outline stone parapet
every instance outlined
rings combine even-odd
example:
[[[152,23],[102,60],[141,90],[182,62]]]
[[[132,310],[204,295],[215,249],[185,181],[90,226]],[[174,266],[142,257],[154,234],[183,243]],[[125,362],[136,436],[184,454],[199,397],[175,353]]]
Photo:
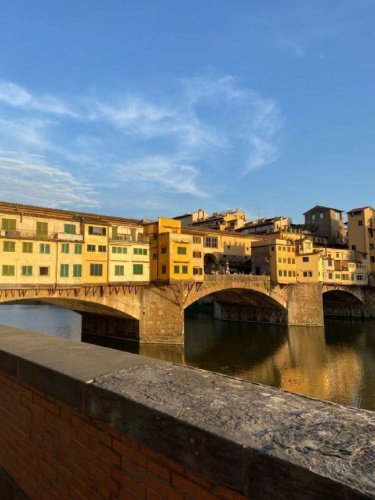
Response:
[[[316,498],[375,498],[373,462],[374,413],[315,400],[218,374],[95,346],[54,338],[1,326],[0,339],[0,465],[30,498],[61,498],[63,492],[73,498],[88,498],[94,494],[102,498],[236,498],[248,497],[258,499],[281,498],[295,499]]]

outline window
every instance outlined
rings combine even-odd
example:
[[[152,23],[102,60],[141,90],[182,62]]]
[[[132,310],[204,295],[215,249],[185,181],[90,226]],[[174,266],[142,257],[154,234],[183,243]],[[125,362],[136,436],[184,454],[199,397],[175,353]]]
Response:
[[[88,233],[89,235],[106,236],[106,229],[105,227],[89,226],[88,229]]]
[[[69,234],[76,234],[76,226],[73,224],[64,224],[64,233]]]
[[[294,277],[296,276],[296,272],[294,271],[292,271],[293,278]]]
[[[177,254],[182,255],[186,255],[187,251],[187,248],[185,247],[177,247]]]
[[[87,247],[87,251],[90,252],[95,252],[96,250],[96,245],[88,244]]]
[[[349,275],[347,274],[342,274],[342,279],[345,280],[349,280]]]
[[[143,264],[133,264],[133,274],[136,275],[143,275]]]
[[[303,262],[309,262],[309,257],[305,256],[302,258]]]
[[[281,263],[282,262],[282,258],[279,257],[278,259],[278,263]]]
[[[279,270],[278,273],[279,276],[281,277],[283,273],[282,274],[282,270]]]
[[[133,254],[136,255],[147,255],[147,249],[139,248],[133,248]]]
[[[328,273],[328,279],[333,279],[333,273]]]
[[[213,248],[217,248],[218,244],[218,242],[217,237],[205,237],[205,246],[208,247]]]
[[[82,277],[82,265],[80,264],[74,264],[73,267],[73,277]]]
[[[147,255],[148,254],[148,250],[144,248],[143,250],[142,248],[142,253],[143,255]]]
[[[284,277],[288,276],[287,275],[287,271],[285,269],[283,272]]]
[[[82,254],[82,245],[77,243],[74,246],[74,253],[77,254]]]
[[[115,276],[124,276],[124,265],[115,265]]]
[[[357,281],[363,281],[363,279],[364,279],[362,274],[358,274],[357,277]]]
[[[22,245],[22,252],[25,253],[32,253],[33,251],[33,243],[29,242],[23,242]]]
[[[6,252],[15,252],[15,242],[9,241],[4,241],[3,244],[3,251]]]
[[[162,247],[161,249],[161,253],[163,254],[166,254],[167,250],[166,247]]]
[[[305,250],[307,250],[307,251],[311,250],[311,243],[309,242],[305,242],[304,247],[305,245]]]
[[[290,271],[288,271],[288,277],[292,277],[292,272]]]
[[[278,246],[278,251],[281,251],[281,246]]]
[[[316,216],[314,213],[312,216],[312,221],[315,221],[316,217]]]
[[[15,266],[13,265],[3,265],[2,268],[2,275],[5,276],[14,276],[15,274]]]
[[[292,258],[291,260],[292,264],[295,264],[295,258]]]
[[[162,265],[161,272],[162,274],[166,274],[167,270],[166,272],[166,265]]]
[[[360,220],[358,220],[358,226],[363,226],[363,222],[360,218]]]
[[[61,252],[64,253],[68,254],[69,252],[69,243],[62,243],[61,246]]]
[[[21,269],[21,275],[24,276],[32,276],[32,266],[22,266]]]
[[[90,266],[90,276],[102,276],[103,272],[103,265],[101,264],[95,264],[91,263]]]
[[[42,276],[48,276],[49,274],[49,267],[40,267],[39,270],[39,275]]]
[[[99,245],[98,247],[98,251],[104,253],[107,251],[107,247],[104,245]]]
[[[194,267],[193,270],[193,275],[202,275],[203,273],[203,272],[202,268],[198,267]]]
[[[303,273],[303,277],[312,277],[313,274],[312,271],[304,271]]]
[[[36,231],[37,235],[41,236],[45,236],[48,235],[48,223],[44,222],[37,222],[36,227]]]
[[[112,246],[112,253],[123,254],[127,254],[127,247]]]
[[[69,265],[67,264],[60,264],[60,277],[68,277],[69,275]]]
[[[174,268],[174,272],[175,274],[179,274],[180,270],[180,267],[177,265],[175,265]]]
[[[43,254],[50,254],[50,244],[46,244],[42,243],[40,245],[40,253]]]
[[[196,244],[201,244],[201,237],[195,236],[193,236],[193,243]]]
[[[370,259],[371,263],[374,263],[375,261],[375,257],[373,256],[371,256]]]
[[[339,279],[337,280],[341,279],[341,275],[338,273],[336,274],[335,275],[335,279]]]
[[[3,218],[2,221],[2,229],[5,230],[16,230],[16,219],[11,219]]]
[[[197,251],[193,251],[193,257],[196,258],[200,258],[202,257],[202,253]]]
[[[356,250],[356,245],[352,245],[351,249],[352,247],[352,250]]]
[[[370,243],[369,248],[370,250],[374,250],[374,244],[372,243]]]
[[[321,212],[320,215],[320,219],[323,219],[324,217],[324,213]]]
[[[182,274],[188,274],[188,266],[182,266]]]
[[[335,214],[335,218],[336,220],[340,220],[340,213],[336,212]]]

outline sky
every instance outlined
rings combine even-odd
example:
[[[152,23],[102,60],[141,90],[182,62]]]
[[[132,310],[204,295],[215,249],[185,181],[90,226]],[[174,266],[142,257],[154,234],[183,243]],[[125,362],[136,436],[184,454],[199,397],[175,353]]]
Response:
[[[210,212],[241,208],[249,218],[291,216],[295,222],[303,221],[302,213],[317,204],[348,210],[363,205],[375,205],[375,0],[363,0],[155,0],[0,0],[0,200],[152,220],[159,216],[175,216],[202,208]]]

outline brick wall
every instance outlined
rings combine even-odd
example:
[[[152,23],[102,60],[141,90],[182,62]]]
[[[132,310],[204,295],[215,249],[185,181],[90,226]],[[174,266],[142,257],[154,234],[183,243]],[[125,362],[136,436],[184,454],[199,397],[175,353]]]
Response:
[[[101,422],[73,411],[70,407],[25,385],[8,375],[0,372],[0,465],[30,498],[47,499],[116,499],[129,498],[154,499],[167,498],[172,499],[205,498],[238,499],[245,497],[235,491],[213,483],[195,474],[173,461]]]

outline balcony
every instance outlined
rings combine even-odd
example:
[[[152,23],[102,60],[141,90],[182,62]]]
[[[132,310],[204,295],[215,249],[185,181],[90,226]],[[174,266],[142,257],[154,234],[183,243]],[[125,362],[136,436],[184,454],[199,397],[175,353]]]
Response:
[[[38,240],[56,240],[58,234],[54,233],[50,233],[40,234],[35,231],[15,230],[0,230],[0,236],[12,239],[26,239],[31,240],[29,239]]]
[[[38,240],[58,241],[62,241],[79,242],[83,241],[83,235],[79,234],[57,233],[48,233],[42,234],[32,230],[28,231],[24,230],[0,230],[0,237],[15,239]]]

